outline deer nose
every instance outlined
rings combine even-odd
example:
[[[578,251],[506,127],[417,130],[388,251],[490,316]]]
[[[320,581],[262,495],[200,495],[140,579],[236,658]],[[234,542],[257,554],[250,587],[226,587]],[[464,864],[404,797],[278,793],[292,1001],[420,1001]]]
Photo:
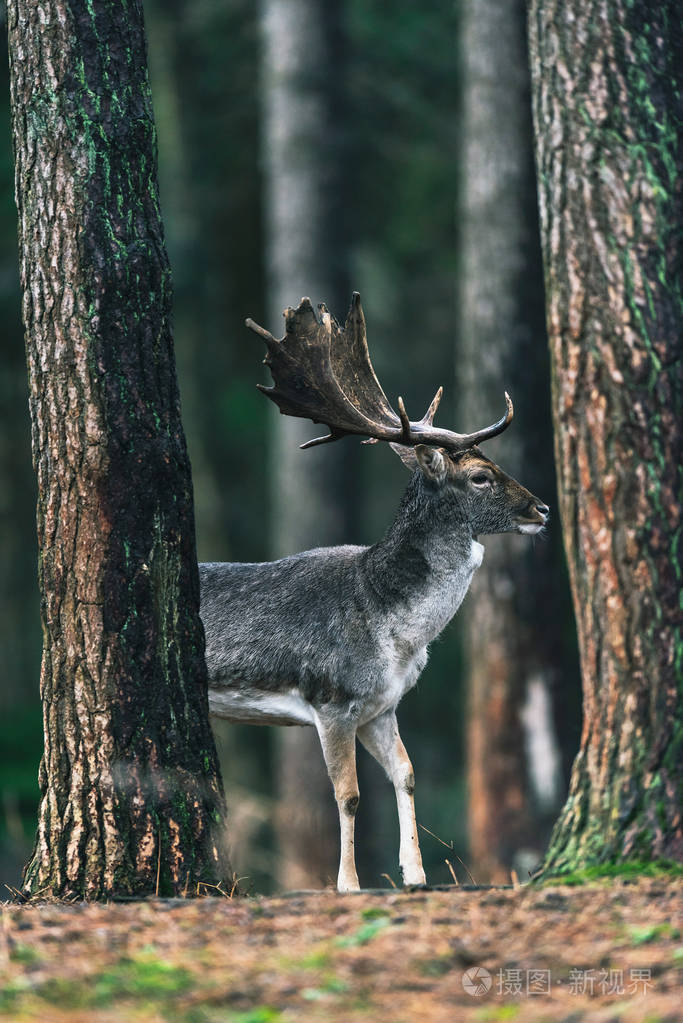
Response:
[[[538,501],[535,502],[535,507],[538,512],[546,517],[548,515],[550,510],[548,506]]]

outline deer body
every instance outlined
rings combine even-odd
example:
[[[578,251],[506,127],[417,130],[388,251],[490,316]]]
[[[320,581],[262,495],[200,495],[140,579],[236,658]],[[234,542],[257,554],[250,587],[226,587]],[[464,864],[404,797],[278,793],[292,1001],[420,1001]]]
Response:
[[[210,709],[217,716],[254,723],[314,725],[316,712],[330,708],[361,725],[390,708],[415,684],[427,661],[427,646],[455,614],[483,557],[483,545],[450,529],[445,536],[435,536],[424,524],[408,519],[403,508],[387,537],[372,547],[345,546],[316,549],[268,563],[247,564],[213,563],[200,565],[202,617],[206,635]],[[424,489],[418,473],[410,490]]]
[[[395,789],[400,827],[399,862],[405,884],[425,884],[415,819],[413,769],[398,732],[396,708],[403,694],[415,684],[427,660],[427,647],[456,612],[484,555],[477,535],[513,531],[535,534],[546,522],[549,508],[482,454],[476,445],[505,431],[513,416],[512,402],[506,393],[507,412],[497,423],[471,434],[458,434],[432,425],[442,392],[440,388],[422,420],[411,422],[400,397],[398,415],[387,401],[370,362],[360,298],[355,292],[343,331],[322,305],[317,317],[308,299],[285,311],[286,335],[280,341],[249,319],[246,324],[265,341],[275,386],[261,389],[287,414],[325,423],[331,432],[302,446],[332,442],[349,433],[389,443],[413,473],[397,516],[384,538],[372,547],[328,547],[261,564],[201,564],[201,614],[205,627],[210,711],[215,715],[246,722],[314,726],[317,730],[339,810],[341,849],[338,890],[358,890],[354,853],[354,819],[359,800],[355,754],[357,737],[384,768]]]
[[[413,453],[400,452],[414,472],[395,521],[381,541],[370,547],[345,546],[317,549],[265,564],[200,564],[201,612],[206,632],[210,713],[234,720],[285,725],[311,725],[317,728],[339,808],[342,845],[338,886],[341,891],[358,889],[353,853],[353,822],[359,799],[355,767],[356,736],[385,769],[396,790],[401,836],[399,858],[405,884],[424,884],[414,811],[412,766],[399,736],[395,710],[401,698],[416,682],[427,661],[427,647],[456,613],[485,552],[475,534],[511,530],[540,531],[548,508],[474,448],[452,458],[443,450],[420,446]]]

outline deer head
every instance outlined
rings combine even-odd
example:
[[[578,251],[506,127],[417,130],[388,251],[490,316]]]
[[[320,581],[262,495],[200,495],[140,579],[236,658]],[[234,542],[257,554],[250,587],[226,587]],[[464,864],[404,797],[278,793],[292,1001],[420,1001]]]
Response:
[[[532,534],[540,532],[546,524],[549,512],[548,506],[510,476],[475,446],[460,452],[451,453],[442,448],[420,445],[413,449],[403,448],[397,452],[408,467],[420,471],[426,485],[439,493],[442,504],[453,506],[454,518],[467,521],[473,536],[513,531]]]
[[[388,442],[411,469],[418,469],[429,487],[435,488],[457,502],[475,534],[515,531],[532,533],[540,531],[547,520],[548,508],[477,449],[478,444],[503,432],[513,419],[513,404],[506,391],[506,413],[499,421],[474,433],[460,434],[432,425],[444,389],[440,387],[422,420],[410,421],[402,397],[398,397],[398,414],[391,407],[370,363],[365,324],[359,293],[354,292],[343,331],[322,303],[317,317],[308,298],[303,298],[297,309],[285,309],[286,335],[279,341],[249,318],[245,324],[265,341],[268,348],[265,360],[275,381],[272,387],[257,385],[286,415],[306,418],[329,427],[330,434],[307,441],[302,448],[333,442],[350,433],[366,437],[365,443]]]

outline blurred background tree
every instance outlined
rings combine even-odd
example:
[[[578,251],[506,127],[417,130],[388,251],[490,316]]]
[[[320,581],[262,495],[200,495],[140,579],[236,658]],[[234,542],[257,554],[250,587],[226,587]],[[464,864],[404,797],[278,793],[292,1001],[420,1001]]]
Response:
[[[462,88],[461,178],[456,359],[458,378],[458,423],[470,430],[478,420],[493,421],[503,407],[503,388],[509,389],[515,401],[515,425],[485,450],[510,473],[556,508],[547,342],[545,333],[543,279],[538,228],[524,0],[479,0],[463,7],[460,37]],[[578,738],[577,664],[572,636],[567,626],[571,616],[560,532],[553,523],[547,541],[531,545],[510,534],[487,537],[484,562],[473,579],[470,596],[460,614],[466,649],[468,822],[470,855],[478,881],[508,882],[512,868],[524,880],[540,858],[562,803]]]
[[[420,415],[440,382],[447,388],[438,421],[463,430],[482,419],[479,401],[497,403],[508,386],[516,403],[514,471],[548,501],[553,483],[534,447],[521,449],[522,432],[535,431],[538,396],[525,386],[526,370],[545,387],[545,344],[533,334],[536,313],[530,310],[516,339],[507,334],[505,351],[481,380],[469,371],[461,267],[476,265],[487,274],[486,257],[472,264],[479,226],[489,254],[493,232],[507,230],[494,203],[468,214],[458,185],[469,179],[463,130],[463,43],[457,6],[443,0],[419,8],[405,0],[340,0],[332,6],[344,44],[344,59],[325,69],[335,100],[310,163],[333,145],[343,152],[339,194],[324,196],[333,225],[306,260],[320,260],[313,277],[291,261],[292,283],[278,278],[273,261],[277,242],[266,196],[276,170],[265,117],[269,64],[259,8],[243,0],[145,0],[150,67],[159,138],[161,195],[175,288],[175,338],[184,420],[194,477],[199,558],[203,560],[264,560],[294,544],[302,548],[335,538],[363,544],[377,539],[390,523],[408,477],[390,450],[341,441],[347,501],[313,494],[312,452],[300,453],[254,385],[262,376],[260,348],[242,324],[248,314],[278,333],[282,307],[307,295],[344,317],[353,287],[362,293],[374,366],[392,403],[401,392],[409,409]],[[2,548],[6,555],[0,633],[5,664],[0,774],[3,803],[0,843],[11,856],[5,862],[6,880],[15,881],[22,861],[21,835],[32,836],[40,745],[38,678],[40,636],[35,579],[34,497],[19,307],[9,128],[1,163],[2,301],[5,306],[1,467],[5,479]],[[466,682],[463,670],[462,624],[456,621],[433,648],[420,684],[400,705],[401,730],[416,770],[418,820],[453,846],[481,882],[490,868],[469,857],[465,789]],[[261,892],[285,880],[276,837],[278,764],[283,742],[276,729],[218,724],[217,735],[231,817],[232,863]],[[361,751],[358,859],[362,884],[381,884],[384,871],[398,880],[394,799],[377,766]],[[571,614],[562,612],[563,639],[547,666],[547,686],[562,677],[565,734],[578,745],[578,677],[559,673],[573,634]],[[283,472],[305,497],[304,506],[321,507],[313,533],[286,540]],[[519,649],[519,678],[533,678],[555,603],[540,607]],[[422,833],[426,873],[433,882],[450,880],[443,845]],[[515,537],[526,576],[537,581],[549,551]],[[510,180],[523,218],[533,209],[527,150],[525,176]],[[515,242],[532,261],[535,223],[526,222]],[[311,198],[305,209],[309,240],[321,237]],[[499,309],[489,330],[503,341],[510,324]],[[509,704],[518,744],[524,735],[514,701]],[[487,366],[497,350],[493,339],[480,357]],[[23,713],[25,738],[12,746]],[[310,95],[324,89],[314,78],[306,83]],[[301,174],[330,174],[328,170],[305,166]],[[7,87],[1,115],[7,123]],[[551,524],[553,546],[560,525]]]
[[[342,0],[263,0],[261,7],[262,49],[262,146],[264,225],[265,289],[267,321],[276,337],[282,336],[282,311],[305,295],[340,315],[350,295],[349,144],[347,57]],[[271,414],[271,442],[268,463],[272,514],[270,554],[276,558],[308,548],[348,542],[358,521],[358,464],[350,445],[302,453],[298,446],[312,436],[310,422],[281,416],[274,409]],[[275,791],[278,799],[276,822],[278,884],[288,888],[322,887],[337,875],[337,814],[316,730],[282,727],[273,734]]]

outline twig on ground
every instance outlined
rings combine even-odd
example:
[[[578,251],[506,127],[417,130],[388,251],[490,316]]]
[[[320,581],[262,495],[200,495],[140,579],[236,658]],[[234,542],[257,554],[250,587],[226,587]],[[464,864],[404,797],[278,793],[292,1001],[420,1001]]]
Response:
[[[232,886],[228,898],[232,899],[236,892],[239,894],[238,888],[239,884],[242,880],[248,880],[248,875],[237,877],[236,872],[234,872]]]
[[[161,827],[159,824],[158,835],[158,858],[156,879],[155,896],[158,897],[159,895],[160,878],[161,856]]]
[[[467,873],[470,880],[473,885],[478,886],[471,872],[467,866],[461,858],[455,853],[455,857]]]
[[[446,842],[422,824],[417,824],[420,828],[434,838],[448,849],[453,850],[454,846],[453,840],[450,841],[450,843]]]
[[[18,889],[12,885],[4,883],[4,887],[9,891],[13,898],[21,904],[27,904],[30,900],[25,894]]]
[[[454,882],[457,887],[459,884],[458,880],[453,867],[451,863],[447,858],[444,862],[445,862],[450,872]]]

